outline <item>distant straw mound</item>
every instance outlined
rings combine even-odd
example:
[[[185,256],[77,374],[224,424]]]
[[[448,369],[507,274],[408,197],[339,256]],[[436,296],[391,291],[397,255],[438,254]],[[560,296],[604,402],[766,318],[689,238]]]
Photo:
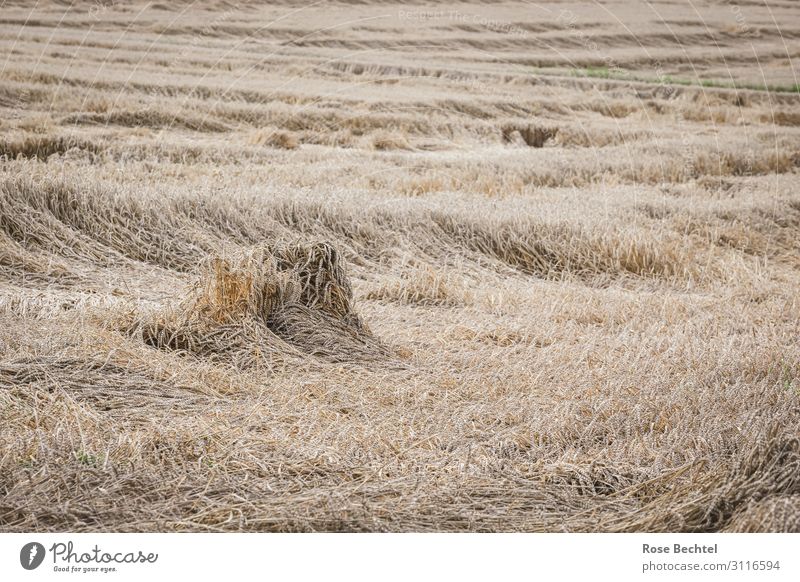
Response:
[[[205,358],[230,362],[240,368],[261,364],[271,365],[310,355],[337,362],[377,359],[390,353],[371,333],[353,308],[353,294],[339,252],[326,242],[296,243],[254,247],[234,258],[212,258],[206,263],[203,276],[192,294],[176,308],[139,323],[135,328],[145,342],[157,348],[190,352]]]

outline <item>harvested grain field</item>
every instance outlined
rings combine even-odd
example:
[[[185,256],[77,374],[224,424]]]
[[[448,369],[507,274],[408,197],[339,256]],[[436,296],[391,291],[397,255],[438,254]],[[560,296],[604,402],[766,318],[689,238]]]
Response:
[[[800,531],[800,125],[800,9],[794,1],[640,1],[503,3],[280,2],[42,2],[2,2],[0,29],[0,531]]]

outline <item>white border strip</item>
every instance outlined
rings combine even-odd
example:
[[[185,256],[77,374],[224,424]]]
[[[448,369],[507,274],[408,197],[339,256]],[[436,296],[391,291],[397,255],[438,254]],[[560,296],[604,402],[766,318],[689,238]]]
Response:
[[[417,579],[426,580],[558,580],[564,577],[606,580],[800,580],[800,534],[337,534],[0,534],[0,580],[199,580],[232,581],[297,579],[365,581]],[[39,566],[32,570],[23,569],[22,560],[30,558],[31,543],[39,543],[47,551]],[[676,544],[687,551],[675,554]]]

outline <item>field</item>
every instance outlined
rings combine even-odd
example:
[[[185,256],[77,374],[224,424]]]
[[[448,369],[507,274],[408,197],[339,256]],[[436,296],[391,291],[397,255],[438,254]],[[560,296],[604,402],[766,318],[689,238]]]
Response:
[[[0,531],[800,531],[800,29],[800,8],[795,1],[650,1],[501,3],[279,2],[2,2],[0,18]]]

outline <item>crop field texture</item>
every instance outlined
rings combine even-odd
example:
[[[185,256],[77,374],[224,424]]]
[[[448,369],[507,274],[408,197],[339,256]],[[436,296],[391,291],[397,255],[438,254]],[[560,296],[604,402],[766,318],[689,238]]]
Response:
[[[799,531],[800,521],[800,8],[795,1],[424,2],[75,2],[1,2],[0,34],[0,531]]]

